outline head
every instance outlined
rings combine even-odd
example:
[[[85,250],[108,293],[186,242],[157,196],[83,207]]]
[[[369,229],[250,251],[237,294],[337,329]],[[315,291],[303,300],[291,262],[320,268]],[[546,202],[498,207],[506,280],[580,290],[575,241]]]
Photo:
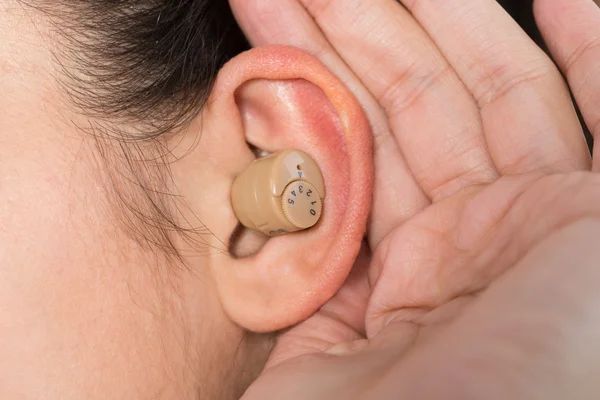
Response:
[[[244,52],[247,45],[225,0],[52,1],[48,0],[0,0],[0,296],[0,398],[155,398],[237,398],[259,373],[269,353],[275,333],[311,315],[341,287],[360,248],[370,204],[371,166],[370,130],[358,104],[347,89],[312,56],[289,47],[265,47]],[[308,230],[271,238],[243,229],[236,218],[230,200],[233,181],[260,153],[296,148],[310,155],[320,167],[327,191],[320,223]]]

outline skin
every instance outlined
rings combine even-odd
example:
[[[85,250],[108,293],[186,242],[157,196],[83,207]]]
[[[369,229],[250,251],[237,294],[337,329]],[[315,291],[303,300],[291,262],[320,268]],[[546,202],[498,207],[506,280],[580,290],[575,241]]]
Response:
[[[83,117],[73,112],[57,85],[56,76],[60,73],[50,51],[61,48],[45,17],[12,1],[1,1],[0,6],[0,133],[0,256],[0,397],[5,399],[158,398],[194,398],[198,395],[234,397],[239,389],[234,382],[226,389],[206,383],[224,381],[237,361],[253,372],[255,358],[258,365],[268,350],[267,340],[245,340],[245,332],[223,313],[211,276],[197,274],[195,268],[209,268],[211,260],[206,258],[189,269],[173,274],[165,261],[155,259],[155,252],[133,240],[123,229],[114,211],[106,165],[101,164],[93,138],[77,130],[69,121],[86,122]],[[210,337],[200,323],[206,318],[222,334]],[[222,363],[208,366],[217,354]],[[237,373],[236,379],[242,382],[247,379]]]
[[[185,220],[196,217],[215,234],[200,236],[214,252],[207,253],[175,237],[187,264],[175,268],[123,231],[107,190],[107,166],[100,164],[94,142],[68,122],[87,122],[72,110],[58,87],[51,51],[61,46],[44,17],[7,0],[0,4],[0,143],[0,266],[0,398],[125,398],[237,398],[269,352],[270,335],[248,335],[247,330],[266,332],[293,326],[279,337],[266,369],[244,398],[307,398],[468,397],[499,397],[498,384],[513,398],[583,397],[598,390],[587,376],[596,376],[597,303],[596,238],[599,186],[563,81],[550,62],[491,1],[404,2],[416,19],[390,0],[309,2],[263,0],[231,2],[249,38],[258,45],[273,37],[319,55],[345,86],[312,57],[295,49],[269,46],[235,58],[219,75],[209,105],[184,133],[174,133],[173,190],[190,205]],[[324,218],[314,230],[267,241],[248,234],[242,240],[253,256],[236,259],[222,252],[237,223],[227,199],[233,178],[254,159],[246,141],[268,150],[294,147],[307,151],[320,163],[329,191]],[[537,14],[561,67],[565,70],[590,127],[596,129],[594,109],[584,101],[600,91],[591,71],[595,41],[598,12],[588,0],[537,0]],[[371,204],[372,183],[375,191],[368,241],[355,264]],[[375,159],[370,155],[371,129],[347,85],[365,110],[375,138]]]
[[[498,398],[531,399],[594,398],[599,388],[595,377],[600,370],[597,354],[600,334],[598,251],[600,183],[598,160],[591,161],[581,129],[559,70],[494,1],[432,0],[402,0],[403,7],[391,0],[231,0],[236,16],[254,46],[283,42],[306,49],[319,57],[353,91],[367,112],[375,137],[375,189],[366,256],[358,262],[346,285],[317,314],[280,336],[266,368],[242,399],[417,398]],[[564,73],[594,137],[598,134],[600,114],[596,106],[600,90],[598,74],[600,11],[592,0],[536,0],[536,18],[560,70]]]

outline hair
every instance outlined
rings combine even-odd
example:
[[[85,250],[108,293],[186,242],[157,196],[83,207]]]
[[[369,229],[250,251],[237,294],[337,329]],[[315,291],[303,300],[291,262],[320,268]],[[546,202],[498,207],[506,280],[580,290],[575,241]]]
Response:
[[[197,116],[207,101],[218,71],[226,61],[249,47],[235,20],[226,0],[21,0],[26,5],[46,13],[62,44],[54,53],[61,72],[58,80],[70,104],[81,114],[86,116],[86,124],[77,126],[95,138],[104,169],[109,177],[109,188],[115,203],[113,209],[127,231],[144,247],[163,250],[157,253],[183,260],[173,241],[172,233],[176,232],[189,240],[207,243],[202,237],[210,232],[200,221],[188,222],[183,226],[177,222],[179,211],[185,203],[171,188],[169,164],[174,160],[166,144],[167,136],[184,130],[192,119]]]

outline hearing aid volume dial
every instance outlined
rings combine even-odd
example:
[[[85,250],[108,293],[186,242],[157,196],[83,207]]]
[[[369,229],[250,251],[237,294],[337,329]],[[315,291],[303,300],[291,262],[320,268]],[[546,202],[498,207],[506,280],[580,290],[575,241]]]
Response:
[[[316,188],[309,182],[302,180],[296,180],[289,184],[285,189],[282,196],[282,207],[284,215],[291,224],[300,229],[306,229],[315,225],[318,221],[321,215],[322,209],[322,204],[320,196]]]
[[[326,191],[322,174],[316,162],[307,154],[299,150],[282,150],[256,160],[237,176],[233,183],[231,195],[233,210],[240,223],[250,229],[271,236],[276,236],[294,232],[309,228],[315,225],[321,216]]]

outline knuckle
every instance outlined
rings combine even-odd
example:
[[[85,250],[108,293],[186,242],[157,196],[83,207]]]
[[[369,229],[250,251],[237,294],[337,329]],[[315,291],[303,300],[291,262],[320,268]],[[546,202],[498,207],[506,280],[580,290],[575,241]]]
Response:
[[[476,165],[468,167],[444,176],[444,179],[435,183],[430,190],[432,201],[436,202],[447,197],[452,194],[457,192],[463,189],[475,186],[487,184],[494,181],[497,177],[497,174],[493,168],[486,162],[482,162]]]
[[[592,53],[596,52],[596,48],[600,45],[600,37],[593,37],[589,39],[584,41],[567,57],[564,65],[565,73],[568,74],[575,67],[580,64],[582,60]]]
[[[472,90],[474,96],[480,108],[484,108],[489,105],[508,95],[517,89],[528,86],[533,86],[543,81],[550,79],[555,79],[557,72],[553,65],[548,60],[536,60],[530,62],[528,67],[519,68],[515,68],[512,63],[503,63],[497,67],[488,69],[482,73],[480,79],[475,84]]]
[[[436,62],[427,63],[423,62],[415,62],[403,70],[399,72],[396,77],[379,97],[380,103],[391,118],[410,108],[428,91],[436,86],[441,79],[451,71],[451,67],[448,63]]]

